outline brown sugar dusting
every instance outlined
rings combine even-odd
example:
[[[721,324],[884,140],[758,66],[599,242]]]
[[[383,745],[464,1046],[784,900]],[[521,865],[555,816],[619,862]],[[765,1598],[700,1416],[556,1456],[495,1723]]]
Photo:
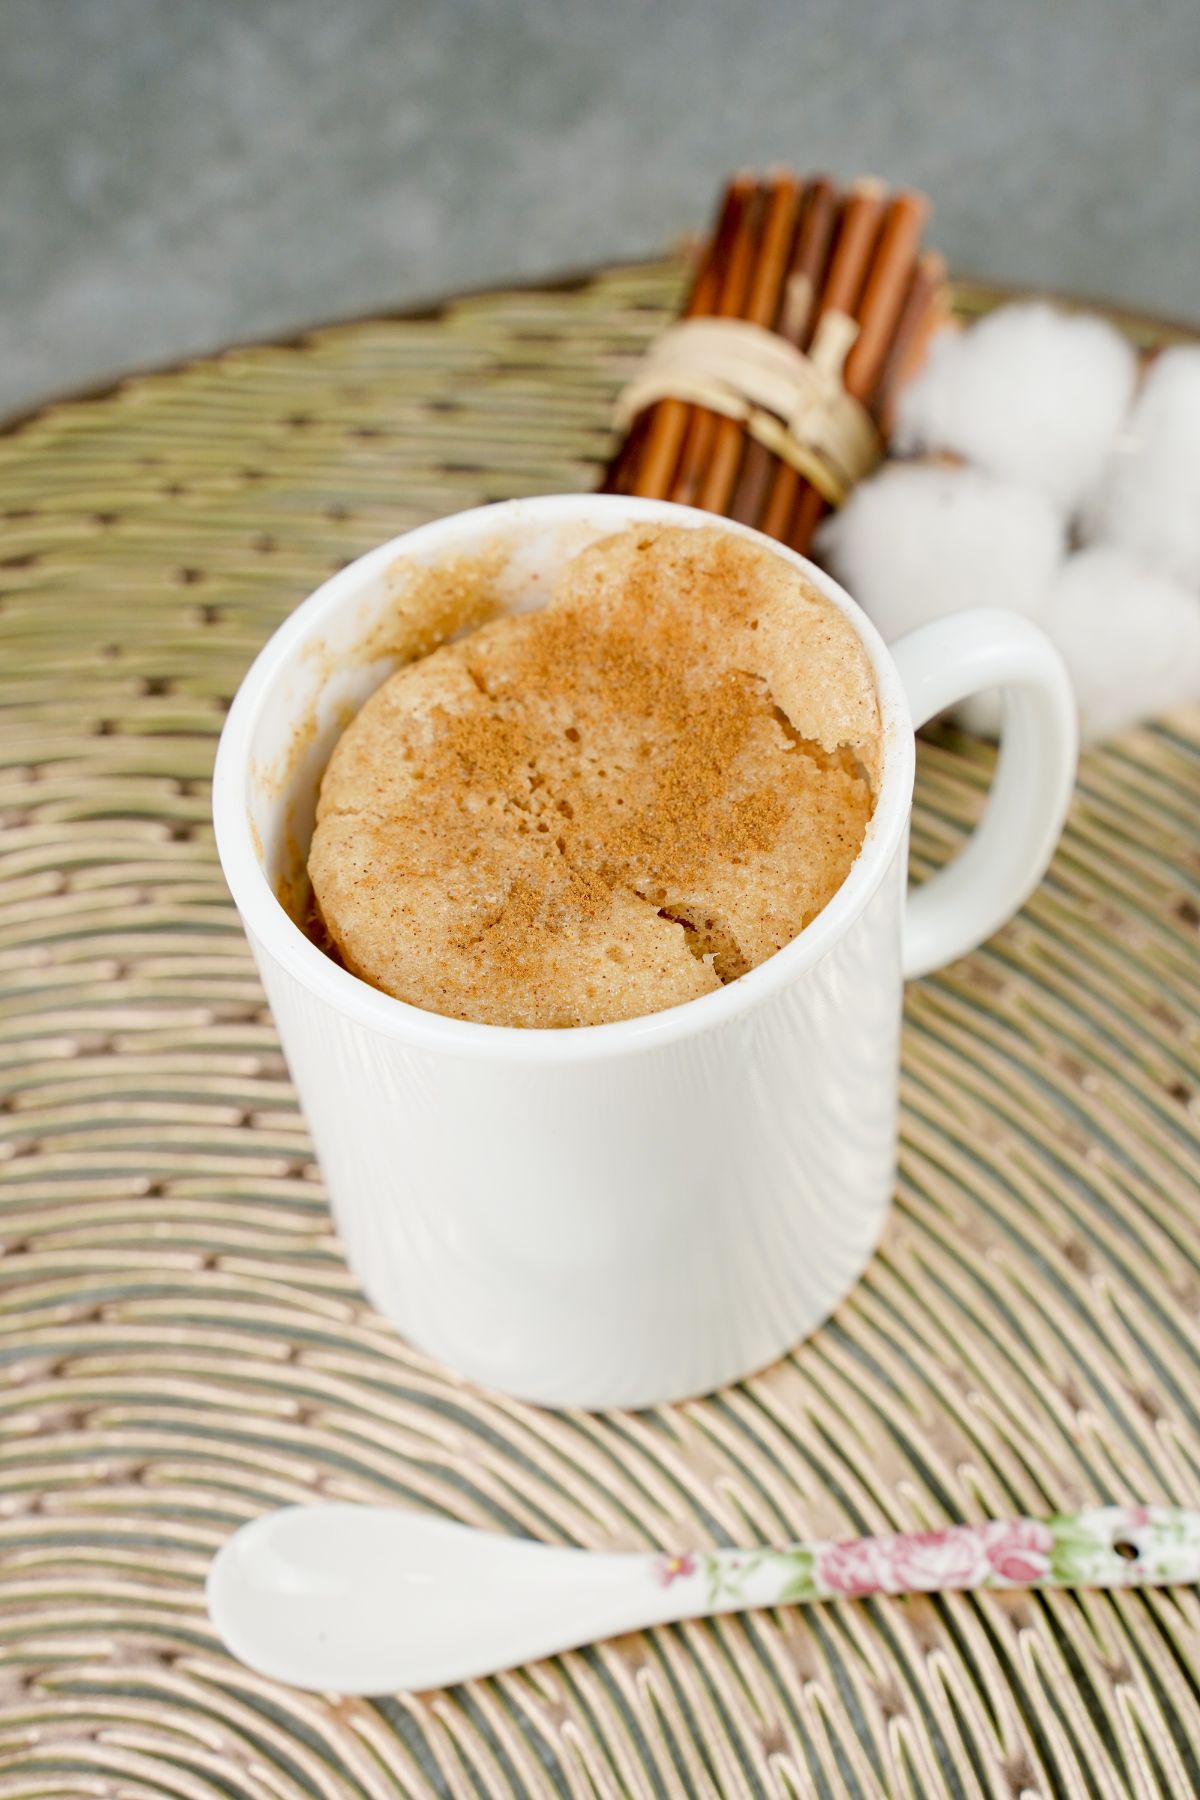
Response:
[[[449,1016],[516,1025],[578,1025],[634,1016],[695,997],[743,974],[794,937],[837,891],[860,848],[874,805],[868,773],[878,760],[878,709],[869,662],[849,622],[774,553],[719,529],[641,529],[616,534],[573,559],[544,611],[498,620],[398,672],[364,707],[336,749],[323,785],[309,867],[320,913],[347,966],[393,995]]]
[[[389,607],[360,646],[359,654],[365,661],[389,656],[404,664],[423,657],[462,632],[474,629],[498,615],[501,605],[497,583],[507,563],[507,553],[499,543],[427,566],[402,556],[391,566],[386,577],[390,593]]]
[[[516,879],[496,912],[472,940],[465,936],[457,940],[458,948],[482,952],[484,960],[510,975],[519,975],[541,959],[544,936],[569,933],[582,924],[595,923],[608,910],[611,888],[597,872],[576,868],[564,859],[542,886],[522,877]]]
[[[400,556],[387,571],[388,603],[381,617],[357,646],[356,657],[366,663],[386,657],[402,666],[423,658],[458,635],[495,618],[502,609],[499,583],[507,565],[508,551],[500,541],[428,566]],[[284,873],[276,880],[276,898],[291,919],[315,945],[344,967],[343,959],[319,912],[293,820],[298,805],[294,802],[288,808]],[[274,794],[291,786],[302,758],[308,753],[317,734],[316,714],[296,727],[280,763],[263,785]],[[306,652],[332,673],[333,654],[323,639],[316,639]],[[355,716],[352,707],[340,721],[344,732]],[[262,846],[255,846],[262,861]]]
[[[529,736],[518,723],[501,717],[455,715],[439,707],[434,715],[439,731],[438,779],[453,781],[457,774],[466,786],[485,784],[507,791],[520,771],[527,752],[534,748]]]

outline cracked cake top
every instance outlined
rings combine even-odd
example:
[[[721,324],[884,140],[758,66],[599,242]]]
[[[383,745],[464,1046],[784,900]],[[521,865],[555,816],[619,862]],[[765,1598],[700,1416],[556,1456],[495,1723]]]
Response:
[[[597,542],[568,562],[545,609],[497,620],[397,671],[362,708],[337,745],[323,780],[308,867],[325,928],[348,968],[383,991],[440,1015],[506,1025],[565,1028],[639,1016],[694,998],[742,974],[790,941],[827,903],[853,865],[871,815],[881,729],[870,660],[849,621],[790,564],[764,546],[719,528],[634,527]]]

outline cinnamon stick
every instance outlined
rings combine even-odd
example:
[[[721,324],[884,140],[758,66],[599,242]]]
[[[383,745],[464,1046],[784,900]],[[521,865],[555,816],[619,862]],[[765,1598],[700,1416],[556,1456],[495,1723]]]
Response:
[[[884,216],[872,258],[854,313],[859,325],[859,334],[847,358],[843,378],[847,393],[864,402],[873,391],[903,305],[929,209],[925,196],[909,191],[894,196]],[[794,547],[806,553],[816,527],[827,510],[827,504],[813,489],[807,487],[798,494],[786,539]]]
[[[763,196],[756,184],[751,184],[735,226],[718,302],[714,309],[714,317],[737,318],[742,316],[752,277],[761,221]],[[684,504],[695,504],[706,476],[720,418],[709,409],[693,405],[670,498]]]
[[[813,324],[832,310],[853,312],[858,304],[878,233],[882,207],[881,183],[868,179],[854,183],[843,208],[829,272]],[[789,531],[801,485],[800,476],[790,465],[780,462],[758,527],[769,535],[792,541]],[[805,495],[814,492],[804,484]]]
[[[774,324],[780,336],[800,349],[806,342],[815,301],[827,265],[838,213],[837,193],[830,179],[820,175],[808,185],[795,239],[790,269],[781,291]],[[729,507],[729,516],[746,524],[755,524],[762,512],[775,468],[775,458],[765,446],[753,440],[747,442],[741,470]]]
[[[791,175],[781,174],[769,179],[763,199],[764,212],[760,244],[744,315],[749,322],[764,327],[772,326],[779,308],[793,240],[801,195],[800,183]],[[707,471],[696,502],[703,510],[726,514],[746,446],[753,443],[739,422],[722,416],[718,421]]]
[[[844,383],[848,392],[865,403],[875,387],[886,351],[895,331],[916,260],[921,234],[927,221],[930,206],[924,196],[908,190],[897,195],[889,205],[881,230],[877,250],[866,282],[857,315],[861,327],[845,364]]]
[[[895,421],[895,406],[900,391],[916,373],[923,362],[930,338],[942,318],[938,297],[946,276],[945,258],[936,253],[927,253],[919,257],[913,270],[892,341],[883,360],[870,404],[885,437],[891,434]]]
[[[662,499],[668,495],[692,409],[683,401],[666,398],[649,407],[638,422],[640,441],[626,440],[631,452],[628,459],[619,458],[605,485],[613,490]],[[749,176],[733,176],[724,193],[705,257],[698,268],[682,317],[706,316],[714,311],[745,203],[755,184]]]
[[[923,261],[930,293],[930,302],[901,358],[896,386],[896,392],[915,376],[923,364],[934,333],[948,322],[950,315],[946,297],[946,263],[944,257],[932,253]]]

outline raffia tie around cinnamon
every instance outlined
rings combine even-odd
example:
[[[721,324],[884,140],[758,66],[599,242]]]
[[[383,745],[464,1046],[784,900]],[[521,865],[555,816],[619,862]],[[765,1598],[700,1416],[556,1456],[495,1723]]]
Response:
[[[626,433],[601,485],[608,491],[673,500],[732,517],[805,552],[824,510],[842,503],[853,485],[870,472],[884,445],[900,387],[914,372],[943,309],[944,264],[919,250],[929,203],[914,191],[889,194],[881,182],[865,177],[840,193],[824,175],[804,181],[783,170],[761,179],[741,173],[729,182],[679,322],[661,334],[621,396],[617,416]]]
[[[617,399],[616,422],[626,428],[646,406],[667,397],[689,401],[743,424],[752,437],[804,477],[832,505],[841,505],[855,483],[871,471],[882,455],[881,441],[866,409],[847,392],[841,377],[846,358],[860,330],[856,322],[843,313],[830,311],[823,320],[807,355],[774,333],[746,320],[693,318],[668,328],[654,343],[641,368]]]

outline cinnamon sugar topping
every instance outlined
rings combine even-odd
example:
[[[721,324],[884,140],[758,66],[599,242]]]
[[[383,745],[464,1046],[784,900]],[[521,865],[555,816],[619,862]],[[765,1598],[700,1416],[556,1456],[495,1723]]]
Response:
[[[572,559],[545,610],[498,620],[398,671],[369,701],[342,737],[324,777],[309,867],[322,918],[348,967],[387,992],[438,1013],[513,1026],[567,1026],[635,1016],[688,1000],[740,975],[797,935],[843,882],[867,830],[879,747],[878,707],[868,658],[848,621],[777,554],[722,529],[639,528],[606,539]]]

